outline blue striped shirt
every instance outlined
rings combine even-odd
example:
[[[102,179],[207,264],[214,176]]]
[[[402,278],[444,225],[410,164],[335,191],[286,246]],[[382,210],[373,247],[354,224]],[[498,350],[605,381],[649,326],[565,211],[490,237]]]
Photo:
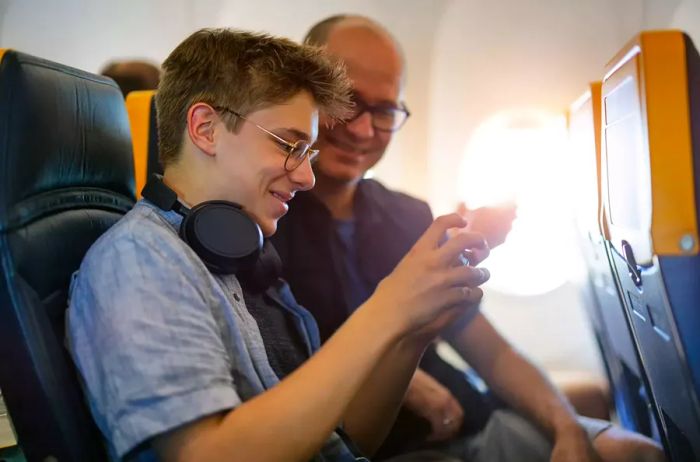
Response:
[[[213,275],[177,234],[182,217],[173,212],[163,212],[143,199],[91,247],[72,281],[67,321],[68,346],[79,372],[91,412],[107,443],[113,460],[156,460],[148,442],[155,436],[209,415],[228,410],[274,386],[279,380],[270,366],[258,325],[246,308],[239,281],[232,275]],[[286,285],[278,297],[294,315],[302,337],[313,351],[320,345],[317,326],[309,313],[297,304]],[[314,461],[350,461],[355,459],[334,432]]]

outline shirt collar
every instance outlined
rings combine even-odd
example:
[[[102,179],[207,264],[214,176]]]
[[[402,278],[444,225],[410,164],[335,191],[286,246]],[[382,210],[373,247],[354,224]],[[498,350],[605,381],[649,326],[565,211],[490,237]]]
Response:
[[[183,220],[183,216],[178,213],[174,211],[165,211],[161,209],[151,202],[144,198],[139,201],[138,204],[142,204],[150,208],[166,220],[174,229],[179,230],[180,227]]]

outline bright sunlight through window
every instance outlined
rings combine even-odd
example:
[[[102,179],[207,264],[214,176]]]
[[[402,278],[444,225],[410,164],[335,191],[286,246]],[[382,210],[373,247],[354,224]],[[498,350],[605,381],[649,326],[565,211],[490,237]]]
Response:
[[[567,138],[565,117],[535,110],[500,112],[477,128],[466,148],[460,171],[460,197],[470,209],[513,203],[517,206],[517,217],[505,243],[493,250],[485,265],[490,269],[492,277],[488,284],[492,289],[515,295],[536,295],[550,291],[565,283],[582,263],[576,245],[571,216],[566,163]]]

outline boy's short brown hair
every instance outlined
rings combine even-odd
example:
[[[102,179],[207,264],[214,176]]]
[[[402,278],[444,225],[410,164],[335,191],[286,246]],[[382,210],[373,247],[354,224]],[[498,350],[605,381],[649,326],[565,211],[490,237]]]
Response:
[[[290,40],[264,34],[225,29],[201,29],[185,39],[168,57],[163,64],[163,73],[156,98],[160,157],[161,162],[165,167],[178,159],[185,131],[187,110],[195,103],[202,102],[215,106],[224,106],[237,111],[243,115],[272,105],[284,103],[302,90],[310,93],[323,114],[338,121],[349,113],[351,85],[341,64],[330,59],[320,48],[297,44]],[[230,131],[235,129],[237,120],[234,116],[222,114]]]

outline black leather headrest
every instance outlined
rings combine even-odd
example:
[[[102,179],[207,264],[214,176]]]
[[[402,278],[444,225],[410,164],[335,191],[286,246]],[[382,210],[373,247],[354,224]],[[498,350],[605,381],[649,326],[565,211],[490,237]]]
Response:
[[[133,161],[128,119],[120,90],[111,80],[17,52],[0,50],[0,263],[0,384],[23,451],[28,460],[59,460],[68,462],[106,459],[100,435],[89,414],[71,361],[64,346],[64,317],[71,274],[78,269],[83,256],[95,240],[131,208],[135,199]]]
[[[121,93],[114,81],[15,51],[7,51],[0,63],[0,141],[0,156],[2,163],[0,170],[0,229],[17,226],[42,216],[47,210],[69,209],[77,202],[82,203],[88,202],[114,204],[120,193],[128,203],[134,199],[133,162],[132,158],[128,123]],[[54,191],[49,198],[42,195],[49,191]],[[104,190],[112,192],[106,196],[100,193]]]

